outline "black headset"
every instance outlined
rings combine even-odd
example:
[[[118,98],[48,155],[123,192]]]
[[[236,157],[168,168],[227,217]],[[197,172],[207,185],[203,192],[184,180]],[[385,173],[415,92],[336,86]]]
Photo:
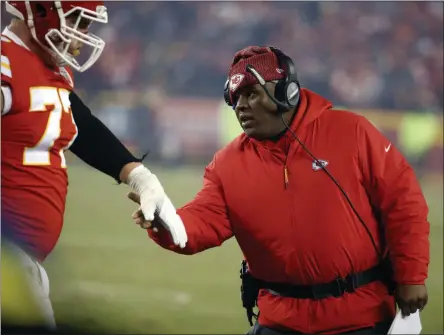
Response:
[[[265,81],[256,69],[250,64],[246,66],[246,71],[251,73],[257,80],[271,100],[278,106],[278,111],[285,112],[297,106],[300,99],[300,87],[295,66],[291,58],[286,55],[280,50],[273,47],[268,48],[277,56],[279,67],[285,71],[286,76],[278,81],[276,85],[274,97],[273,97],[265,86]],[[227,78],[224,89],[224,98],[226,103],[234,109],[235,107],[231,100],[229,89],[230,78]]]

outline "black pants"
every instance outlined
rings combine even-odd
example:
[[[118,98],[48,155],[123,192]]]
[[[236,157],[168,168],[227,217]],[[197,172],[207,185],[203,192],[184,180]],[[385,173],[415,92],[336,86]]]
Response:
[[[392,320],[386,321],[378,323],[373,327],[356,330],[349,332],[343,333],[341,334],[358,335],[383,335],[387,334],[392,322]],[[246,335],[287,335],[304,334],[296,331],[285,331],[277,330],[262,326],[257,322],[250,330]]]

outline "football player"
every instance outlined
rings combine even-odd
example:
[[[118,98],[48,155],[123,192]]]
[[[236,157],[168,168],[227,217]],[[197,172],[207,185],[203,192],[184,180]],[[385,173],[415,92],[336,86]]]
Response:
[[[14,17],[1,36],[1,148],[2,152],[1,197],[2,236],[14,241],[23,252],[21,258],[29,269],[48,324],[55,328],[53,312],[49,297],[49,282],[45,271],[41,264],[56,245],[62,228],[68,182],[64,152],[68,149],[89,165],[121,182],[129,185],[142,197],[142,208],[146,217],[154,218],[154,214],[158,215],[178,246],[185,247],[187,236],[181,221],[163,190],[156,176],[141,164],[141,159],[135,158],[125,147],[88,109],[74,91],[74,81],[71,69],[82,72],[88,69],[97,61],[105,46],[104,40],[88,32],[91,23],[107,24],[108,20],[107,11],[103,1],[6,1],[5,5],[8,12]],[[87,48],[91,51],[81,64],[76,57]]]

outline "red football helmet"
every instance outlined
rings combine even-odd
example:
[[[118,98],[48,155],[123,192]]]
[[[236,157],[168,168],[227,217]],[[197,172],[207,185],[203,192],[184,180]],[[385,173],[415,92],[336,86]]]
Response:
[[[59,66],[69,65],[74,69],[81,72],[85,71],[95,63],[104,49],[105,43],[102,39],[90,33],[83,33],[81,30],[88,27],[91,22],[108,23],[108,18],[107,11],[103,1],[6,1],[5,5],[7,12],[20,19],[26,22],[34,39],[46,50],[53,56]],[[90,56],[81,66],[75,58],[78,49],[74,52],[70,49],[72,42],[83,45],[87,45],[93,48]]]

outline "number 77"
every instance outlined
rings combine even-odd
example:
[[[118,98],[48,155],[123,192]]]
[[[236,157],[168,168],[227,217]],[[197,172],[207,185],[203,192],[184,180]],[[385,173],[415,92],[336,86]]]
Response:
[[[23,155],[23,165],[40,166],[44,166],[51,165],[50,152],[56,142],[62,133],[61,124],[63,113],[70,113],[73,124],[75,125],[70,108],[69,91],[65,89],[52,87],[30,87],[30,108],[29,112],[44,112],[48,113],[48,120],[42,136],[36,145],[32,147],[25,147]],[[68,145],[60,149],[61,167],[66,168],[66,161],[64,155],[64,151],[74,142],[76,135],[69,141]]]

